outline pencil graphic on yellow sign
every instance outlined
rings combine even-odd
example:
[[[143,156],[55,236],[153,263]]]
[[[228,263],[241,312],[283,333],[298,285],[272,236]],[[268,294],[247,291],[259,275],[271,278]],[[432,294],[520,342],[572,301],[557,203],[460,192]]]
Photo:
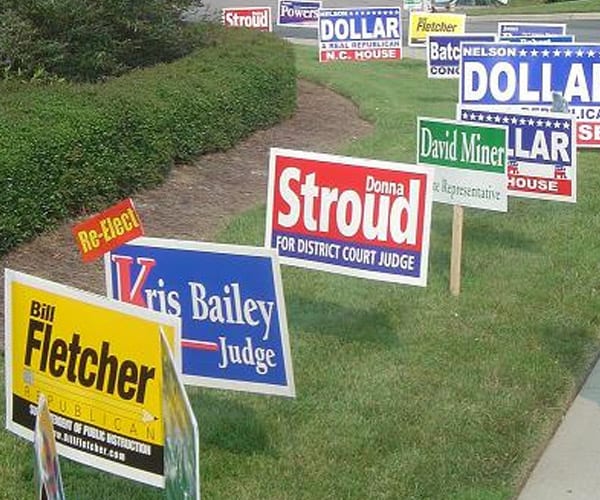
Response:
[[[54,420],[57,445],[60,454],[110,472],[156,486],[164,486],[164,435],[160,330],[177,346],[180,338],[180,326],[178,318],[121,303],[27,275],[6,270],[6,287],[7,419],[8,429],[25,438],[31,439],[39,393],[45,394]]]

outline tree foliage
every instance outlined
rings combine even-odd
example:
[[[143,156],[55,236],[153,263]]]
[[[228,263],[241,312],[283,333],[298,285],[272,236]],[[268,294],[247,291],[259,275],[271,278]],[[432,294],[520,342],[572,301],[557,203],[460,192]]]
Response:
[[[15,73],[29,78],[42,74],[55,75],[69,79],[93,81],[103,77],[120,74],[134,67],[146,66],[175,59],[191,51],[199,42],[199,30],[187,29],[180,16],[186,9],[198,5],[201,0],[0,0],[0,64],[6,76]]]

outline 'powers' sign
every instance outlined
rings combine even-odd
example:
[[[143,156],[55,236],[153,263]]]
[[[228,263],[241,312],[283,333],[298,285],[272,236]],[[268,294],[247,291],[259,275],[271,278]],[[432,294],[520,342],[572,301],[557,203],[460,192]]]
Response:
[[[282,263],[365,278],[422,286],[426,286],[431,210],[433,170],[427,167],[278,149],[272,149],[270,156],[266,238],[265,244],[278,250]]]
[[[460,85],[460,104],[484,109],[508,107],[512,110],[551,110],[554,93],[558,93],[568,102],[569,110],[578,120],[577,131],[577,145],[600,147],[600,44],[557,44],[463,43],[462,49]]]
[[[321,0],[279,0],[278,7],[278,12],[277,25],[288,27],[302,27],[317,28],[318,24],[319,10],[322,4]]]
[[[401,9],[396,7],[374,8],[319,9],[319,25],[318,34],[320,62],[344,60],[364,61],[378,59],[402,59],[402,36]]]

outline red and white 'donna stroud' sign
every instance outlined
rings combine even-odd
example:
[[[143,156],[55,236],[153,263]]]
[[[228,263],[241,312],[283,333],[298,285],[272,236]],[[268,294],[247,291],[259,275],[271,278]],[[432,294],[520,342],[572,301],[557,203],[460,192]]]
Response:
[[[282,263],[365,278],[421,286],[426,286],[432,197],[433,170],[429,167],[288,150],[271,148],[267,210],[266,247],[277,248]]]
[[[226,8],[222,9],[222,14],[223,24],[228,27],[243,27],[263,31],[272,31],[271,8],[269,7],[235,7],[233,8]]]

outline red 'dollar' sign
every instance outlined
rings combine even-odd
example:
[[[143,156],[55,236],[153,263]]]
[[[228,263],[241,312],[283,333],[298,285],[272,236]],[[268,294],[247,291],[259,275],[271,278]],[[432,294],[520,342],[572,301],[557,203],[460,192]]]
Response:
[[[261,31],[272,31],[271,11],[270,7],[235,7],[233,8],[226,8],[222,9],[222,14],[223,24],[228,27],[244,27]]]
[[[271,148],[268,192],[266,246],[278,249],[281,263],[366,278],[422,286],[426,286],[432,197],[433,170],[429,167]]]
[[[144,234],[142,224],[131,199],[126,199],[116,205],[73,227],[72,232],[75,238],[84,262],[90,262],[100,257],[105,253],[127,242]]]

